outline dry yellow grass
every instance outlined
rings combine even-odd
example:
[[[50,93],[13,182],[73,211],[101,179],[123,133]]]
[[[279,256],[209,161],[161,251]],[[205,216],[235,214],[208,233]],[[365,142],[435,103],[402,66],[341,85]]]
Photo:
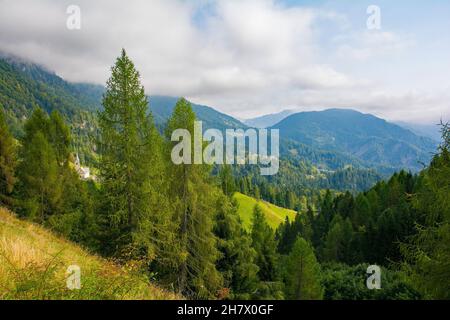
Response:
[[[117,265],[100,257],[91,254],[74,244],[53,234],[41,226],[17,218],[10,212],[0,207],[0,299],[177,299],[176,295],[161,289],[149,283],[148,279],[140,273]],[[81,269],[81,290],[68,290],[66,286],[66,272],[69,265],[78,265]]]

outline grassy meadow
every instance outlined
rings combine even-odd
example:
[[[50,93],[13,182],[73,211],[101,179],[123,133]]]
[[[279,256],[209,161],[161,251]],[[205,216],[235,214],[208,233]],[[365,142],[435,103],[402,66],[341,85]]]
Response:
[[[267,223],[275,230],[281,223],[285,221],[285,217],[288,216],[291,222],[295,218],[296,212],[293,210],[283,208],[262,200],[258,200],[238,192],[233,197],[239,202],[239,207],[238,212],[243,222],[244,227],[249,231],[251,227],[251,221],[254,207],[257,203],[260,206],[267,220]]]

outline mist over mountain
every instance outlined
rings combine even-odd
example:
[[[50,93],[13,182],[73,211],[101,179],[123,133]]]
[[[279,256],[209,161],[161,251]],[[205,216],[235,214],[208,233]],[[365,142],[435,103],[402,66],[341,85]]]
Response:
[[[280,129],[282,157],[292,157],[305,160],[324,170],[336,170],[349,165],[362,168],[376,168],[381,172],[389,172],[402,168],[415,171],[421,169],[421,162],[427,163],[435,150],[437,143],[429,138],[419,136],[406,129],[369,114],[363,114],[353,110],[333,109],[323,111],[294,113],[289,109],[276,114],[271,114],[248,120],[244,123],[211,107],[193,103],[192,107],[198,118],[204,122],[204,129],[215,128],[222,130],[229,128],[267,127]],[[70,83],[48,70],[37,65],[9,57],[0,59],[0,103],[6,111],[8,121],[12,126],[14,132],[20,134],[22,124],[37,105],[48,112],[59,110],[70,122],[75,135],[86,138],[80,138],[79,147],[86,148],[88,135],[96,130],[95,113],[102,108],[101,101],[105,89],[103,86],[83,83]],[[172,112],[178,98],[158,95],[148,96],[150,110],[158,127],[162,128]]]
[[[276,113],[261,116],[249,119],[244,120],[245,124],[251,127],[260,128],[266,128],[274,125],[295,112],[292,110],[283,110],[282,112]]]
[[[420,124],[404,122],[398,121],[400,122],[394,122],[398,125],[415,133],[416,135],[423,136],[433,139],[435,141],[440,141],[441,139],[441,127],[437,124]]]

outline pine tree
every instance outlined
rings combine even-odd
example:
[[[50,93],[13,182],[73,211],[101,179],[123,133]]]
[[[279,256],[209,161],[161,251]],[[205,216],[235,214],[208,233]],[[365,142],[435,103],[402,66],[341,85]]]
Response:
[[[20,179],[18,186],[19,205],[23,214],[40,222],[44,222],[57,231],[74,240],[71,234],[79,233],[74,226],[81,217],[91,212],[91,204],[86,187],[73,168],[69,163],[70,157],[71,139],[70,130],[58,112],[54,111],[50,117],[41,109],[37,108],[25,125],[25,134],[22,139],[22,147],[20,151],[21,161],[17,171]]]
[[[224,194],[228,196],[232,196],[236,190],[236,184],[234,178],[232,174],[231,166],[229,165],[223,165],[222,168],[219,173],[220,180],[222,188]]]
[[[16,167],[17,163],[17,155],[16,144],[14,139],[10,133],[3,114],[2,110],[0,110],[0,204],[11,205],[11,200],[10,196],[13,191],[14,186],[16,181],[15,172]]]
[[[61,198],[61,184],[58,175],[58,166],[55,153],[45,136],[41,131],[37,131],[29,140],[24,140],[21,155],[21,161],[18,170],[20,181],[20,194],[22,201],[22,205],[25,210],[24,214],[28,217],[37,221],[42,222],[51,215],[55,213]]]
[[[244,230],[239,216],[237,210],[238,203],[233,199],[232,200],[223,195],[217,199],[217,207],[218,213],[216,219],[216,224],[214,231],[218,239],[218,248],[221,254],[220,258],[217,262],[217,268],[222,274],[224,278],[224,285],[232,290],[229,298],[238,299],[249,299],[256,289],[258,282],[257,272],[259,267],[254,263],[256,253],[251,246],[251,240],[248,234]]]
[[[352,224],[348,218],[344,220],[338,213],[333,219],[331,223],[330,228],[325,240],[323,258],[328,261],[349,262],[349,250],[353,234]]]
[[[256,257],[255,261],[259,268],[258,275],[261,281],[276,281],[278,278],[277,261],[278,263],[277,251],[277,245],[273,231],[267,223],[264,214],[259,206],[255,204],[252,220],[252,229],[251,233],[252,241],[252,246],[256,252]]]
[[[168,140],[167,153],[168,173],[170,186],[169,191],[171,202],[174,206],[174,219],[179,227],[178,239],[179,249],[179,267],[177,271],[177,285],[180,293],[197,298],[210,298],[214,297],[221,285],[222,279],[215,265],[219,255],[216,245],[216,238],[213,231],[217,197],[220,191],[213,184],[210,180],[210,169],[207,165],[185,163],[175,164],[170,157],[172,149],[177,143],[170,141],[172,133],[177,129],[184,129],[188,131],[191,139],[186,142],[193,156],[194,141],[194,127],[195,115],[189,102],[181,98],[177,103],[167,125],[166,132]]]
[[[401,245],[401,251],[405,259],[404,269],[410,276],[411,283],[427,298],[446,300],[450,298],[450,215],[450,199],[449,195],[450,185],[450,152],[448,148],[450,144],[450,129],[448,125],[443,125],[442,132],[443,141],[439,153],[433,159],[429,167],[421,175],[422,182],[419,191],[415,196],[413,204],[415,209],[425,215],[425,222],[420,226],[418,234],[412,237]]]
[[[99,176],[102,187],[102,193],[101,238],[110,245],[103,248],[106,253],[134,258],[146,261],[153,259],[160,254],[157,249],[166,246],[171,236],[168,230],[170,217],[167,213],[167,202],[164,198],[164,188],[161,175],[164,171],[161,160],[161,142],[153,122],[152,114],[147,114],[148,103],[143,88],[140,83],[140,77],[132,62],[126,54],[125,50],[122,50],[121,56],[117,58],[103,98],[104,111],[99,114],[99,121],[100,137],[98,142],[100,155]]]
[[[51,145],[53,146],[58,164],[62,166],[66,165],[69,159],[70,152],[71,136],[69,127],[65,124],[64,120],[61,115],[58,111],[53,111],[50,115],[49,121],[48,134],[48,138]]]
[[[322,299],[323,293],[323,289],[320,283],[320,266],[317,261],[312,248],[303,238],[298,237],[287,259],[285,268],[286,280],[286,296],[288,299],[303,300],[317,300]]]

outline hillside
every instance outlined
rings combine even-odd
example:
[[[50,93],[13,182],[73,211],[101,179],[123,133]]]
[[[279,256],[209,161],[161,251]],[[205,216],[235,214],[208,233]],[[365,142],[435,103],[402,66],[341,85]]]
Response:
[[[229,128],[246,128],[247,126],[236,119],[220,112],[208,106],[200,105],[192,103],[192,107],[198,119],[204,121],[204,128],[213,128],[221,130]],[[160,96],[149,96],[149,102],[150,108],[155,118],[156,124],[163,125],[168,120],[179,98],[178,97]]]
[[[95,168],[97,164],[97,156],[94,143],[97,130],[96,112],[101,108],[101,98],[105,90],[103,86],[88,84],[67,82],[54,73],[40,66],[14,58],[0,58],[0,106],[5,112],[8,124],[16,137],[22,135],[23,125],[30,115],[33,109],[38,106],[49,112],[58,110],[69,124],[73,135],[74,145],[74,151],[78,153],[82,164]],[[282,137],[280,142],[281,166],[282,175],[279,180],[286,184],[290,180],[288,184],[295,188],[302,186],[317,188],[331,188],[340,190],[345,186],[351,185],[351,189],[360,190],[367,186],[371,186],[380,178],[368,179],[366,184],[356,183],[351,180],[337,184],[329,182],[334,178],[330,176],[350,165],[361,170],[366,170],[367,166],[363,165],[361,161],[355,157],[342,152],[332,151],[324,151],[312,146],[286,139]],[[246,125],[232,117],[217,111],[211,107],[193,104],[193,109],[199,119],[204,121],[204,128],[217,128],[223,130],[227,128],[247,128]],[[166,96],[148,96],[149,108],[153,113],[157,126],[162,130],[175,105],[177,98]],[[313,180],[304,178],[312,176],[313,167],[329,171],[324,171]],[[309,168],[305,174],[305,167]],[[358,174],[356,178],[362,175]]]
[[[36,65],[16,60],[0,58],[0,110],[4,110],[6,118],[11,130],[16,137],[22,134],[24,124],[36,107],[40,107],[48,113],[58,110],[70,125],[74,139],[75,149],[80,155],[82,162],[92,163],[95,158],[93,151],[94,147],[91,137],[97,128],[95,115],[94,111],[100,108],[98,98],[101,93],[100,86],[72,84],[63,80],[55,74]]]
[[[369,114],[365,114],[352,110],[330,109],[325,111],[313,112],[304,112],[293,114],[272,127],[279,129],[281,137],[292,140],[321,149],[346,154],[362,161],[367,165],[373,167],[390,167],[398,169],[404,168],[416,171],[422,168],[422,163],[427,163],[436,149],[436,143],[429,138],[418,136],[410,131]]]
[[[423,124],[411,123],[399,121],[400,122],[396,122],[397,125],[411,131],[417,135],[427,137],[435,141],[440,141],[441,139],[441,127],[437,124]]]
[[[54,235],[44,228],[29,222],[20,220],[6,210],[0,207],[0,299],[175,299],[175,295],[151,285],[145,277],[133,271],[132,265],[121,268],[111,262],[90,254],[78,246]],[[81,270],[81,290],[67,290],[66,285],[66,271],[69,265],[78,265]]]
[[[80,126],[79,121],[80,115],[91,114],[102,108],[101,101],[105,88],[100,85],[67,82],[56,74],[38,65],[24,61],[15,57],[5,57],[0,55],[0,100],[8,114],[9,121],[14,123],[14,129],[20,132],[20,125],[23,119],[27,118],[34,107],[39,106],[48,112],[58,110],[74,123],[74,127]],[[199,119],[205,122],[205,128],[215,128],[219,129],[232,128],[246,128],[245,124],[232,117],[217,111],[210,107],[196,104],[192,104],[193,109]],[[161,96],[148,96],[149,108],[153,113],[156,123],[161,126],[165,124],[172,112],[179,97]]]
[[[261,128],[265,128],[270,127],[274,125],[295,112],[291,110],[284,110],[282,111],[277,113],[269,114],[249,119],[247,119],[243,122],[250,127]]]
[[[268,224],[274,229],[276,229],[280,223],[284,222],[287,215],[292,222],[294,220],[296,213],[295,211],[279,207],[268,202],[260,200],[260,202],[254,198],[248,196],[238,192],[233,197],[239,202],[239,207],[238,212],[243,222],[244,227],[248,230],[251,228],[251,221],[254,207],[257,203],[260,206],[267,219]]]

